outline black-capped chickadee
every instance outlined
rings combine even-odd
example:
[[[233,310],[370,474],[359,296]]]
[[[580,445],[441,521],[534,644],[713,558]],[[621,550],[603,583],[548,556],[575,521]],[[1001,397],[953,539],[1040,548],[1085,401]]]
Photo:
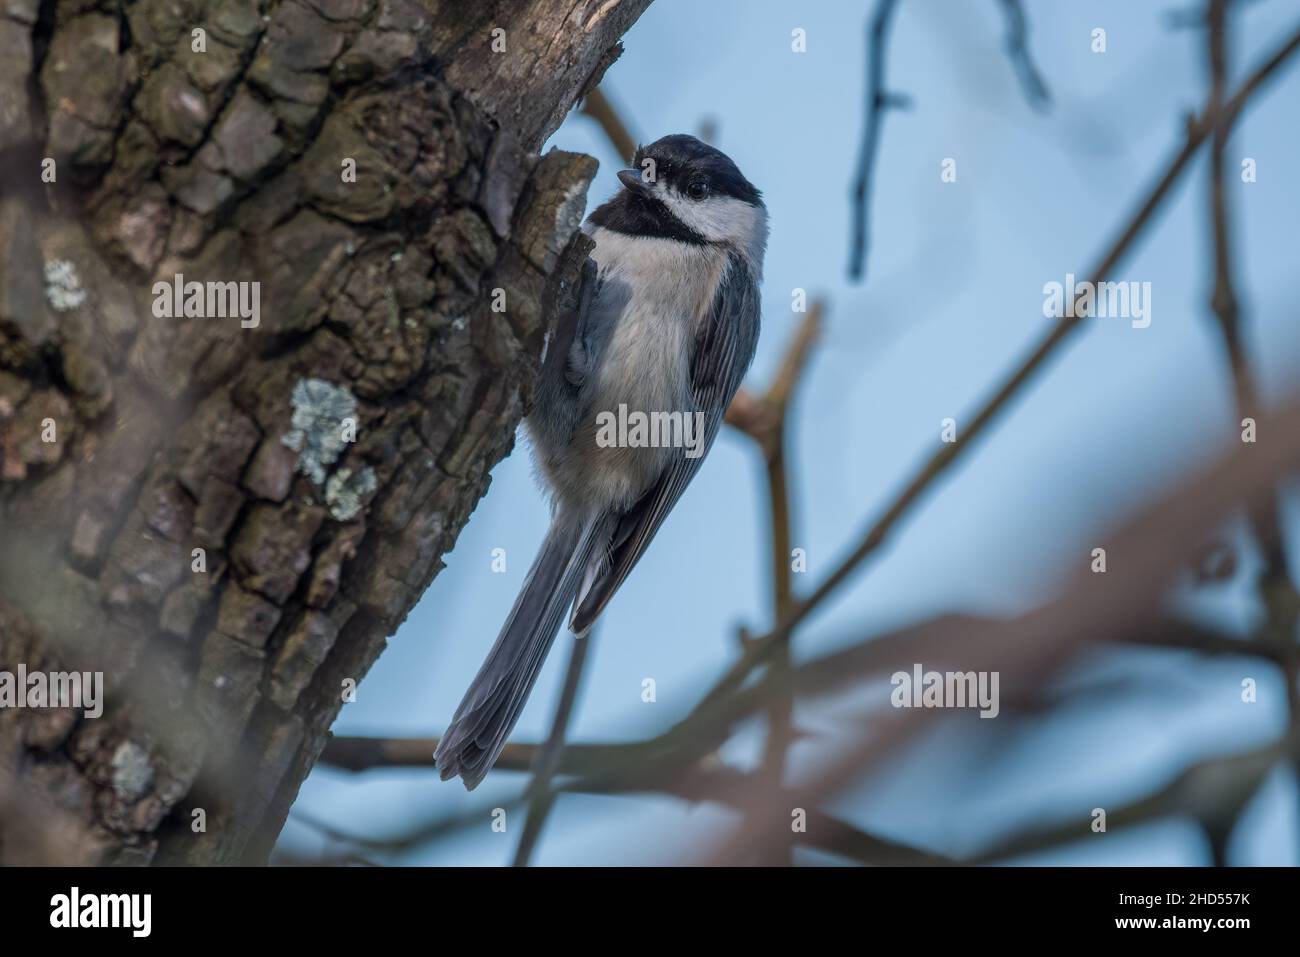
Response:
[[[594,240],[595,279],[588,282],[583,303],[548,342],[535,406],[526,420],[536,459],[552,495],[552,525],[498,638],[463,699],[434,756],[443,780],[460,774],[468,790],[475,788],[497,759],[519,715],[568,608],[572,630],[582,638],[630,572],[697,471],[754,356],[760,325],[759,285],[768,228],[762,196],[725,154],[689,135],[669,135],[636,152],[634,168],[618,172],[624,188],[590,215],[582,229]],[[699,425],[694,446],[611,440],[606,426],[629,410],[651,416],[675,412],[689,442],[692,422]]]

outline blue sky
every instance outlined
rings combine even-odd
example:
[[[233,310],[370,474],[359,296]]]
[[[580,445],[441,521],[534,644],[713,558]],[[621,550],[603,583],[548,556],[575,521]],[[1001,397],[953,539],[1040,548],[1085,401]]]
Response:
[[[1050,113],[1030,110],[1004,53],[1004,24],[995,0],[917,0],[900,4],[887,54],[890,87],[911,97],[911,109],[887,114],[876,170],[869,277],[861,286],[848,283],[849,191],[862,131],[865,4],[657,0],[631,31],[603,87],[641,141],[715,125],[715,141],[764,192],[773,225],[764,286],[764,331],[749,383],[765,384],[798,320],[789,306],[796,287],[827,301],[827,327],[792,411],[796,544],[809,554],[802,590],[813,588],[937,445],[941,419],[966,419],[1044,331],[1043,284],[1088,271],[1181,143],[1182,118],[1205,98],[1203,33],[1169,28],[1166,2],[1028,3],[1031,49],[1054,97]],[[1208,310],[1207,163],[1201,157],[1113,278],[1152,283],[1151,327],[1098,319],[1056,359],[982,441],[907,517],[877,560],[813,618],[796,641],[800,657],[824,652],[840,639],[951,611],[1012,614],[1041,602],[1119,520],[1237,437],[1229,381]],[[1097,663],[1097,673],[1131,677],[1151,692],[1072,710],[1023,732],[1015,749],[992,759],[968,733],[941,733],[883,778],[844,797],[840,811],[860,825],[917,845],[968,852],[1030,814],[1067,818],[1144,793],[1197,757],[1273,739],[1285,724],[1280,677],[1252,661],[1132,653]],[[736,627],[769,625],[764,480],[749,440],[727,432],[603,620],[570,736],[575,740],[630,740],[670,725],[736,654]],[[438,735],[496,635],[545,530],[546,512],[521,435],[439,575],[342,714],[337,734]],[[1242,304],[1250,355],[1267,398],[1291,394],[1300,364],[1300,329],[1294,309],[1300,72],[1291,68],[1247,111],[1230,144],[1231,165],[1253,157],[1259,181],[1232,186]],[[660,863],[733,820],[726,812],[649,798],[564,797],[535,858],[547,864]],[[495,773],[473,796],[422,771],[379,772],[356,778],[319,768],[305,784],[296,808],[354,833],[392,835],[417,822],[506,800],[523,788],[524,776]],[[1295,778],[1279,769],[1253,802],[1231,848],[1235,863],[1296,864],[1300,836]],[[1075,845],[1040,862],[1204,864],[1205,844],[1190,822],[1175,821]],[[1300,3],[1271,0],[1244,5],[1235,18],[1235,78],[1295,28]],[[483,826],[401,860],[405,863],[508,863],[523,821],[502,836]],[[572,114],[549,144],[600,159],[588,209],[613,193],[620,161],[593,122]],[[561,635],[514,736],[538,741],[551,720],[570,638]],[[1257,612],[1244,585],[1233,583],[1185,599],[1225,628],[1245,629]],[[291,817],[283,841],[300,850],[320,848],[314,833]],[[1260,680],[1260,703],[1242,705],[1237,690],[1244,674]],[[1286,514],[1293,539],[1300,533],[1300,507],[1290,494]],[[834,720],[816,712],[800,719],[832,735]],[[507,549],[507,572],[491,572],[492,549]],[[939,181],[944,158],[957,160],[957,182]],[[1107,52],[1091,52],[1093,28],[1107,30]],[[807,53],[791,52],[792,29],[806,30]],[[642,678],[656,679],[657,702],[641,701]]]

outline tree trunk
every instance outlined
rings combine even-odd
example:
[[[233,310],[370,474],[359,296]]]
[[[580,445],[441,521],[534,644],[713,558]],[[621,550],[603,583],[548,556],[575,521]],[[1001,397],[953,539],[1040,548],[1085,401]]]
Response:
[[[595,160],[536,149],[619,53],[618,39],[650,0],[540,0],[494,3],[405,0],[0,0],[0,442],[0,672],[103,672],[105,709],[98,719],[75,707],[0,707],[0,863],[263,863],[342,705],[441,566],[529,403],[551,315],[570,297],[589,244],[577,233]]]

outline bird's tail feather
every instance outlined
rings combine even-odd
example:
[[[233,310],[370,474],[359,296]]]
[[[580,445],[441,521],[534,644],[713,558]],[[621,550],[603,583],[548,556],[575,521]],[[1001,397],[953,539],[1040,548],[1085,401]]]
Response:
[[[499,636],[457,710],[434,755],[443,781],[459,774],[468,790],[474,789],[496,761],[526,701],[568,607],[573,602],[587,564],[605,523],[599,520],[582,521],[558,512]]]

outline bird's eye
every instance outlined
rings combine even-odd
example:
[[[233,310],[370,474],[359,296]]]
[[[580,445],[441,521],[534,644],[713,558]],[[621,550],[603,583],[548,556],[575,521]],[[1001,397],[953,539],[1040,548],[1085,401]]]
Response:
[[[687,191],[687,195],[693,200],[698,201],[702,200],[708,195],[709,189],[707,183],[700,181],[696,181],[689,184]]]

